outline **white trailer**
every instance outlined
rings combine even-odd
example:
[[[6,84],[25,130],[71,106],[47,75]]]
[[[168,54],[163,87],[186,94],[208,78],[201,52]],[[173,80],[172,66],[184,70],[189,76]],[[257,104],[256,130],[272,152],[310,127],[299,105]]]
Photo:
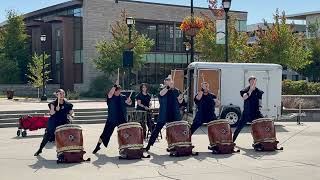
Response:
[[[243,110],[243,100],[240,95],[240,90],[241,90],[249,85],[248,78],[254,75],[257,79],[257,87],[263,91],[264,91],[262,102],[262,114],[267,117],[278,119],[280,117],[281,109],[282,79],[282,66],[277,64],[240,63],[202,62],[194,62],[189,65],[187,71],[187,85],[189,89],[188,95],[189,99],[188,104],[189,111],[193,111],[194,116],[196,112],[196,106],[193,101],[194,93],[199,91],[201,82],[204,81],[209,82],[210,86],[210,90],[215,93],[221,102],[221,106],[215,110],[216,114],[220,116],[220,119],[227,119],[232,126],[235,126],[240,118]]]

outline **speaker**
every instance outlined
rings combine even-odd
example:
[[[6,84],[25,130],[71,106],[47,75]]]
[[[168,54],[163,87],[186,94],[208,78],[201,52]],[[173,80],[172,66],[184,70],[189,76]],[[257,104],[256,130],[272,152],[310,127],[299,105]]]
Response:
[[[123,52],[123,68],[129,68],[133,67],[133,51],[131,51],[127,50]]]

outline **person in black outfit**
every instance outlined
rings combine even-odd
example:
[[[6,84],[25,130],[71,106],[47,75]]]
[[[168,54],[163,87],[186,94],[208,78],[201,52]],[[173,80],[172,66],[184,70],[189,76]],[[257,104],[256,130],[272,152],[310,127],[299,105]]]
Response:
[[[132,103],[130,97],[126,98],[126,96],[121,94],[121,88],[119,84],[119,81],[117,79],[116,83],[111,89],[108,93],[107,97],[108,113],[108,117],[103,131],[93,152],[93,154],[95,154],[101,149],[100,146],[103,143],[105,147],[107,147],[114,130],[115,127],[119,126],[119,125],[127,122],[127,114],[126,105],[131,105]]]
[[[74,115],[73,109],[73,105],[65,99],[65,92],[63,89],[59,89],[54,93],[57,97],[58,98],[54,101],[49,103],[48,105],[50,109],[50,115],[51,115],[48,121],[48,124],[42,141],[38,150],[34,155],[35,156],[39,156],[37,155],[41,154],[43,149],[50,139],[51,139],[55,136],[55,132],[56,128],[57,127],[61,125],[68,124]]]
[[[201,84],[201,91],[195,96],[194,101],[197,106],[197,112],[195,117],[191,126],[191,134],[193,134],[203,123],[207,123],[211,121],[216,120],[217,118],[215,114],[215,107],[220,105],[220,103],[216,96],[213,93],[209,92],[209,85],[206,81]]]
[[[143,111],[149,111],[151,104],[151,97],[149,93],[148,95],[148,85],[146,83],[142,83],[140,86],[140,91],[137,95],[136,97],[137,103],[136,110]],[[151,118],[149,113],[147,113],[147,120],[146,124],[150,131],[151,130],[152,132],[152,125]],[[144,130],[144,138],[146,135],[146,129],[145,122],[142,122],[142,126]]]
[[[165,84],[165,88],[160,91],[159,100],[160,105],[159,114],[159,118],[157,122],[156,126],[152,133],[147,146],[145,148],[146,151],[149,151],[150,147],[153,145],[157,138],[162,128],[167,122],[180,121],[181,117],[179,109],[179,104],[183,103],[183,98],[178,89],[174,87],[174,83],[171,79],[171,77],[167,77],[164,82]]]
[[[256,87],[256,84],[257,80],[254,76],[250,76],[252,77],[249,77],[249,86],[240,91],[241,96],[244,101],[244,107],[243,111],[242,116],[238,124],[233,136],[233,143],[236,140],[238,135],[242,129],[247,123],[259,118],[262,118],[263,116],[260,111],[262,107],[262,96],[264,92]]]

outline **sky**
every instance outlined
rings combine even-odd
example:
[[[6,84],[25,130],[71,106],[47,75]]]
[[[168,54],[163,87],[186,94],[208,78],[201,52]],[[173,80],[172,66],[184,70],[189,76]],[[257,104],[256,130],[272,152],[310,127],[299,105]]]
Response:
[[[246,11],[248,12],[248,25],[262,22],[262,19],[266,19],[268,22],[272,22],[272,15],[278,7],[279,11],[284,11],[288,14],[293,14],[314,11],[320,11],[320,0],[303,0],[305,1],[297,0],[232,0],[231,10]],[[67,0],[0,0],[0,22],[5,21],[6,17],[6,10],[15,9],[18,13],[22,14],[34,11],[35,10],[59,3],[69,1]],[[190,0],[139,0],[144,1],[164,3],[172,4],[185,5],[190,5]],[[200,7],[207,7],[208,5],[207,0],[194,0],[194,5]],[[300,20],[295,23],[302,23]],[[218,1],[221,2],[221,0]]]

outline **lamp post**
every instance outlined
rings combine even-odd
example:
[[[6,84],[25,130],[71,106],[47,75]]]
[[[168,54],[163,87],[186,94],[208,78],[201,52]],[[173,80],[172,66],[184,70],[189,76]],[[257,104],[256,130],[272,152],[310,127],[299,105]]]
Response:
[[[225,62],[228,62],[228,17],[229,19],[228,13],[230,9],[231,5],[231,0],[223,0],[222,3],[225,13]]]
[[[191,47],[190,49],[191,59],[190,58],[191,63],[194,62],[194,36],[191,36],[191,41],[190,39]],[[191,0],[191,17],[193,20],[194,15],[193,0]]]
[[[45,91],[46,82],[45,77],[45,57],[44,59],[45,53],[44,44],[46,40],[46,35],[41,35],[40,38],[42,50],[43,65],[42,70],[42,81],[43,79],[42,94],[41,101],[46,101],[47,99],[47,97]]]
[[[189,42],[187,42],[186,44],[185,42],[185,47],[187,58],[187,67],[189,64],[189,58],[188,55],[189,57],[189,52],[191,48],[191,46]]]
[[[127,17],[126,19],[126,23],[129,29],[129,40],[128,49],[131,51],[133,47],[132,44],[132,27],[135,23],[135,19],[134,21],[133,17]],[[131,67],[129,67],[128,70],[128,88],[130,88],[131,84],[130,86],[131,78]]]

